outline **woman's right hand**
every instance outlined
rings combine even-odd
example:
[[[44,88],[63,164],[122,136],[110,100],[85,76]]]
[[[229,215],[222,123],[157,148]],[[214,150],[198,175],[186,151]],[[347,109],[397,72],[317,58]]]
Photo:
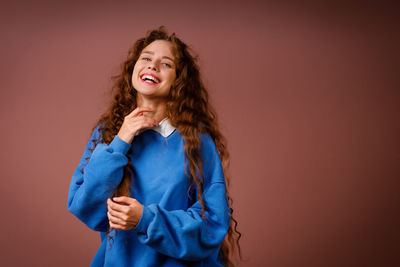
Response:
[[[158,125],[158,122],[154,119],[148,116],[144,116],[143,112],[154,112],[154,110],[150,108],[142,107],[138,107],[125,117],[122,125],[117,135],[120,139],[128,143],[131,143],[134,137],[139,130],[147,128],[152,128]]]

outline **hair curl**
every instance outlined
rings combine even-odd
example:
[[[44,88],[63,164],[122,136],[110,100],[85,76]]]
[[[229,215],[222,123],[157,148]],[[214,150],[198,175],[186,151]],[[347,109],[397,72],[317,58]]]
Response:
[[[202,174],[203,161],[200,150],[199,132],[208,133],[216,145],[222,164],[225,180],[228,188],[229,184],[228,170],[229,166],[229,154],[227,148],[226,140],[219,130],[216,113],[210,104],[208,93],[201,80],[199,68],[196,62],[198,57],[193,57],[188,46],[174,34],[168,35],[166,28],[162,26],[157,29],[148,32],[146,37],[137,40],[129,51],[126,61],[122,65],[122,73],[113,77],[114,83],[112,90],[113,94],[113,100],[107,111],[102,115],[93,128],[93,130],[98,127],[99,139],[93,140],[94,146],[100,142],[107,144],[111,142],[121,127],[125,116],[132,112],[137,106],[137,92],[133,87],[131,80],[134,67],[143,49],[155,40],[168,40],[172,45],[176,61],[176,79],[171,87],[166,105],[166,112],[171,124],[178,130],[184,141],[184,151],[188,164],[185,168],[188,177],[191,178],[189,192],[194,183],[197,187],[197,194],[198,200],[202,206],[201,215],[204,219],[204,214],[207,208],[202,196],[203,190],[203,183]],[[232,200],[226,188],[226,194],[229,201],[231,219],[229,229],[221,247],[219,256],[225,266],[235,266],[231,258],[237,248],[241,260],[242,257],[239,242],[241,234],[237,229],[237,222],[233,216]],[[113,196],[129,196],[132,179],[130,169],[131,161],[128,156],[129,162],[124,168],[123,179],[115,191]]]

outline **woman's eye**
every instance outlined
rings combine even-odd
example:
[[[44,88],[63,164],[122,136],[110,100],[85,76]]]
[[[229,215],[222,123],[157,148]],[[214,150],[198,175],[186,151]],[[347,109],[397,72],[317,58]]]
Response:
[[[150,58],[144,57],[143,56],[142,60],[149,61],[150,61]]]

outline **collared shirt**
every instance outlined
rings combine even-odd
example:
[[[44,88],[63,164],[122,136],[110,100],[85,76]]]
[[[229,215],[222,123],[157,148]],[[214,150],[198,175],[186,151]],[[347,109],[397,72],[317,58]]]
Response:
[[[152,128],[140,130],[135,134],[138,135],[144,131],[147,130],[153,130],[159,133],[164,137],[166,138],[167,137],[173,133],[175,129],[175,127],[171,125],[169,120],[168,117],[167,117],[160,121],[160,122],[158,126]]]

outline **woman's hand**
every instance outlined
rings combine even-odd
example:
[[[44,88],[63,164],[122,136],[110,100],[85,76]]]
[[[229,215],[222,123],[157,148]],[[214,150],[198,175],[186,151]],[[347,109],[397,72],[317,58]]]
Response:
[[[109,224],[111,228],[119,230],[131,230],[135,228],[141,217],[143,208],[143,205],[133,198],[123,196],[121,197],[114,197],[113,200],[109,199],[107,201],[108,210],[107,215],[109,220]]]
[[[131,143],[134,137],[139,130],[147,128],[152,128],[158,125],[158,122],[154,119],[150,117],[143,115],[143,112],[154,112],[154,110],[150,108],[142,107],[138,107],[125,117],[122,125],[117,135],[120,139],[128,143]]]

